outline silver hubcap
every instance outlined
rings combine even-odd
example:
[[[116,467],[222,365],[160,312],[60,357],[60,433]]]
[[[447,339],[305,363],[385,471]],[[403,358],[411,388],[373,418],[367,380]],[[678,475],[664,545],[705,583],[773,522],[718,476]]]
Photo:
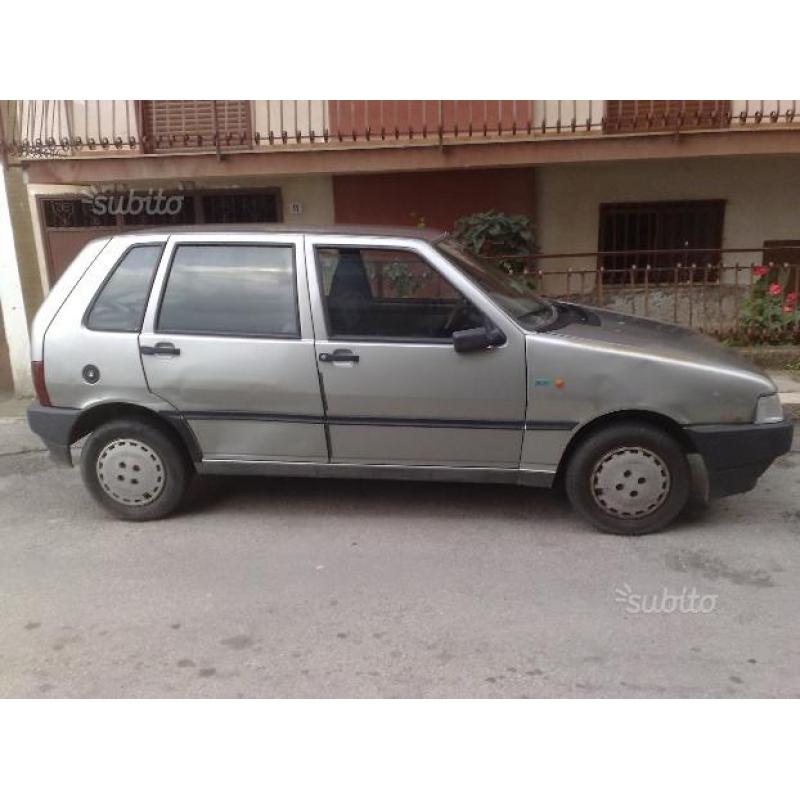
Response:
[[[166,476],[163,462],[156,452],[146,444],[134,439],[116,439],[107,444],[100,453],[97,460],[96,471],[101,487],[111,498],[125,505],[134,506],[146,505],[156,500],[163,490]]]
[[[668,496],[671,482],[669,471],[663,461],[651,451],[638,447],[625,447],[610,452],[603,456],[593,470],[590,481],[592,494],[595,501],[606,513],[619,518],[638,518],[653,513],[663,504]]]

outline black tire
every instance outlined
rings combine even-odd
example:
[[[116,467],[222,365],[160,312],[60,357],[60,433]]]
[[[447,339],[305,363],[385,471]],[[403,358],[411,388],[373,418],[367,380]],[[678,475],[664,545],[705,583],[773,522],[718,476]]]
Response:
[[[685,451],[676,439],[657,427],[646,423],[614,423],[595,432],[577,446],[567,465],[564,482],[567,495],[573,508],[600,531],[621,535],[642,535],[663,529],[676,519],[686,506],[690,496],[691,474]]]
[[[135,521],[147,521],[163,518],[175,510],[184,498],[192,472],[190,460],[181,445],[157,426],[138,419],[124,418],[103,424],[94,431],[84,445],[80,464],[83,481],[93,498],[104,508],[120,519]],[[132,494],[139,490],[139,479],[144,475],[154,482],[152,492],[145,491],[141,498],[122,500],[122,494],[111,495],[121,487]],[[116,460],[116,474],[112,474],[114,466]]]

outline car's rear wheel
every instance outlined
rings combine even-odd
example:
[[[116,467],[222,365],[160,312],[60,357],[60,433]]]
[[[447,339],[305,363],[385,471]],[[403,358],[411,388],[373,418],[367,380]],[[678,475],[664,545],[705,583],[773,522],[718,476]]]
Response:
[[[81,471],[84,482],[91,494],[102,506],[121,519],[143,521],[161,518],[175,510],[181,503],[188,485],[191,469],[186,455],[170,436],[154,425],[134,419],[125,419],[104,424],[94,431],[84,446],[81,461]]]
[[[677,440],[656,426],[637,422],[612,424],[595,432],[579,444],[568,463],[565,476],[565,487],[572,506],[599,530],[615,534],[636,535],[654,532],[668,526],[683,510],[690,496],[691,476],[686,454]]]

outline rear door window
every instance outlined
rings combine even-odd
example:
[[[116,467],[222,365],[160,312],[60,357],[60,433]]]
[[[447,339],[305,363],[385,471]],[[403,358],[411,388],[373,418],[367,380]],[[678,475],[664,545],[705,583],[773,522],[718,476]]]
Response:
[[[99,292],[86,317],[87,328],[98,331],[140,332],[148,295],[155,269],[159,261],[163,247],[160,243],[153,245],[137,245],[128,250],[114,268],[109,278]]]
[[[294,247],[290,245],[250,245],[184,244],[176,247],[170,267],[156,328],[160,332],[213,335],[299,338],[299,325],[294,254]]]

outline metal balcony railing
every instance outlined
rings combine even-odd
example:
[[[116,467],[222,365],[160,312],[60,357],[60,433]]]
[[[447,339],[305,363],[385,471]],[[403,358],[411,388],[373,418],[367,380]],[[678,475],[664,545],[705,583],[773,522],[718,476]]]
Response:
[[[476,141],[572,137],[634,136],[714,130],[800,127],[797,100],[690,101],[634,100],[288,100],[206,101],[59,100],[0,100],[0,150],[5,157],[40,159],[183,152],[270,151],[293,148],[387,147]]]

